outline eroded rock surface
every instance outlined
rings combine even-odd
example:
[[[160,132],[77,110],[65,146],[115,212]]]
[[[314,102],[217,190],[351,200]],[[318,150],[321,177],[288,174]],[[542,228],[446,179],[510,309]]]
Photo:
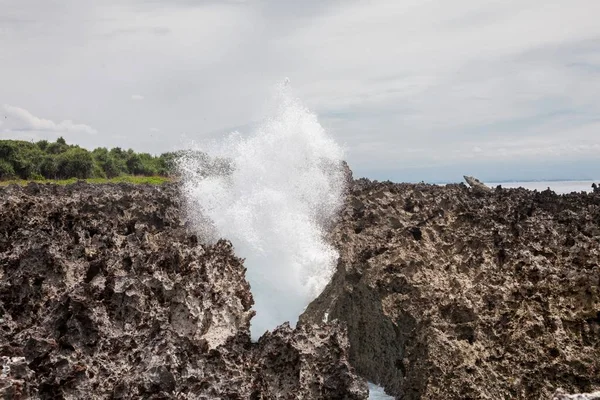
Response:
[[[367,398],[366,383],[355,375],[347,360],[348,344],[344,328],[335,323],[291,329],[285,324],[256,343],[250,343],[249,330],[253,300],[241,260],[235,257],[230,242],[222,241],[210,246],[202,245],[187,228],[180,214],[180,201],[176,186],[87,185],[77,184],[66,187],[32,184],[26,188],[8,187],[0,191],[0,397],[18,399],[178,398],[183,399],[268,399]]]
[[[569,394],[565,393],[561,388],[555,394],[552,400],[600,400],[600,392],[591,393]]]
[[[300,319],[306,322],[339,319],[347,323],[351,347],[350,358],[357,371],[368,379],[385,387],[387,392],[403,399],[550,399],[559,387],[567,393],[590,393],[600,389],[600,196],[596,194],[575,194],[559,196],[549,191],[533,192],[522,189],[484,191],[469,188],[462,184],[445,186],[381,183],[361,179],[354,182],[340,220],[331,235],[342,256],[332,281],[320,297],[311,304]]]
[[[467,183],[473,190],[480,191],[485,191],[483,192],[491,191],[492,189],[476,178],[471,176],[464,176],[464,178]]]

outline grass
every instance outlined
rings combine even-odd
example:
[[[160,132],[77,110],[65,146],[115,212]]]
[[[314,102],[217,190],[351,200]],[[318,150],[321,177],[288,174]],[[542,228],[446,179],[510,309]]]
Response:
[[[122,183],[143,184],[160,185],[166,183],[175,181],[175,178],[171,177],[155,176],[121,176],[114,178],[94,178],[84,179],[82,180],[88,183],[95,184]],[[0,181],[0,186],[6,186],[12,184],[24,186],[31,182],[42,184],[51,183],[49,184],[68,185],[78,182],[81,179],[74,178],[63,180],[14,180]]]

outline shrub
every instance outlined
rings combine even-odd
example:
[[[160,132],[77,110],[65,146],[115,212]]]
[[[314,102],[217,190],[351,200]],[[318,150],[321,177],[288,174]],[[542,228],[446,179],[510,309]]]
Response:
[[[13,168],[11,162],[10,164],[7,160],[1,159],[0,160],[0,179],[12,179],[16,177],[15,172]]]
[[[119,175],[124,174],[128,174],[129,172],[127,165],[127,161],[128,157],[127,152],[124,152],[121,148],[117,147],[110,150],[109,155],[112,159],[112,163],[114,164],[114,168],[119,171]]]
[[[41,149],[39,150],[46,151],[47,148],[49,144],[50,143],[46,140],[41,140],[37,142],[36,143],[37,147]]]
[[[43,177],[47,179],[57,179],[58,168],[57,163],[56,156],[50,154],[46,154],[42,161],[40,165],[40,172]]]
[[[105,172],[102,167],[98,164],[97,163],[93,163],[92,177],[95,178],[107,178],[107,176]]]
[[[116,177],[121,175],[125,172],[123,166],[124,164],[119,165],[119,164],[113,153],[109,153],[109,151],[105,148],[96,148],[92,153],[96,165],[98,165],[103,172],[104,176],[110,178]]]
[[[83,179],[91,177],[100,178],[116,178],[124,175],[153,176],[158,175],[169,176],[175,173],[175,167],[176,159],[181,156],[183,152],[167,153],[158,156],[154,156],[148,153],[136,153],[130,149],[126,151],[118,147],[108,150],[104,148],[97,148],[91,152],[77,146],[67,144],[62,137],[53,142],[43,140],[32,142],[13,140],[0,140],[0,179],[12,179],[19,178],[25,180],[45,178],[50,179],[63,179],[78,178]]]
[[[160,155],[157,162],[158,168],[158,173],[163,176],[167,176],[175,174],[177,166],[176,163],[179,157],[179,153],[173,152],[168,152]]]
[[[79,148],[72,148],[57,156],[57,176],[59,179],[76,178],[83,179],[91,177],[93,172],[94,164],[93,158],[87,150]]]

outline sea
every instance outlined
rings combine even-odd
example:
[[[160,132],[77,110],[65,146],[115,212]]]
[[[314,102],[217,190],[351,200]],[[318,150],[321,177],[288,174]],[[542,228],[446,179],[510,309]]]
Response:
[[[600,184],[600,179],[595,180],[568,180],[546,181],[525,181],[487,182],[485,184],[491,187],[495,187],[500,185],[504,188],[517,188],[521,187],[526,189],[542,191],[547,190],[548,188],[558,194],[566,194],[574,192],[591,192],[593,183]]]
[[[368,384],[369,388],[369,396],[368,398],[372,400],[379,400],[396,399],[392,396],[386,395],[383,388],[379,386],[369,382]]]

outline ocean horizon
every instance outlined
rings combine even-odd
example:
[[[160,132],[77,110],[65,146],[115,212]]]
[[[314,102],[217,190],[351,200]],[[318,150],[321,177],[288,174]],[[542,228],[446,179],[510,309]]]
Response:
[[[592,183],[600,183],[600,179],[595,180],[550,180],[528,181],[514,181],[492,182],[484,182],[487,186],[494,187],[500,185],[504,188],[518,188],[520,187],[531,190],[543,191],[548,189],[548,188],[558,194],[566,194],[574,192],[592,192]]]

